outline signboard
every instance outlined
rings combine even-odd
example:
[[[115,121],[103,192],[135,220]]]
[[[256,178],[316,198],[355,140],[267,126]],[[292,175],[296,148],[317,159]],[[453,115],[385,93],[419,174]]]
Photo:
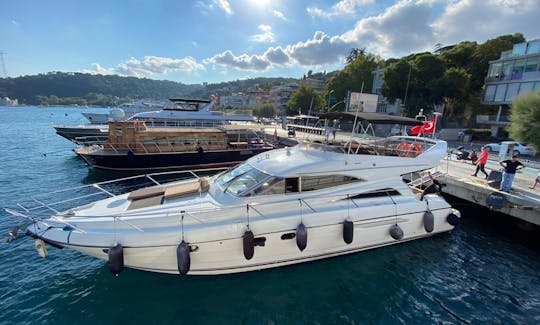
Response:
[[[375,113],[377,109],[378,99],[378,95],[374,94],[370,94],[362,93],[350,92],[349,103],[347,110],[349,112],[371,112]]]

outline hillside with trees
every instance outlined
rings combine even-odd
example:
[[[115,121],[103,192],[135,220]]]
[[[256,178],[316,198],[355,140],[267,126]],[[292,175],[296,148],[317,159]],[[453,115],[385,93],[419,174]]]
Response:
[[[13,78],[0,78],[0,97],[17,98],[20,103],[34,105],[51,105],[66,104],[113,106],[122,103],[144,98],[163,99],[178,97],[201,98],[208,98],[213,94],[226,95],[252,87],[257,84],[261,87],[269,88],[274,85],[289,82],[295,79],[287,78],[260,78],[232,81],[213,84],[186,84],[170,81],[112,75],[100,75],[80,73],[51,72],[51,73]]]

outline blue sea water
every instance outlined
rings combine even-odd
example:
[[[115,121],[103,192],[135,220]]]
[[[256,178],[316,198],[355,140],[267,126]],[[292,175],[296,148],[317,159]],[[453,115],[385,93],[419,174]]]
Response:
[[[23,238],[10,243],[0,242],[0,324],[100,324],[121,323],[144,324],[235,324],[239,323],[268,324],[307,323],[324,324],[529,324],[540,323],[540,247],[537,233],[526,232],[507,218],[456,200],[464,215],[464,222],[451,233],[347,256],[294,266],[235,275],[187,277],[151,273],[127,269],[118,277],[111,275],[105,263],[72,251],[49,248],[49,255],[45,260],[37,256],[31,238]],[[15,207],[16,203],[32,194],[99,181],[112,176],[91,171],[72,151],[74,145],[54,133],[53,125],[79,123],[83,121],[80,108],[1,107],[0,112],[0,207]],[[19,221],[0,211],[0,236],[4,236]]]

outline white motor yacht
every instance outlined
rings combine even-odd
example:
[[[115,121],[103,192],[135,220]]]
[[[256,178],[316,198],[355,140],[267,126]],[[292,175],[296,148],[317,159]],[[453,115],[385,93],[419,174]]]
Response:
[[[42,256],[44,243],[57,247],[71,249],[108,261],[111,272],[118,275],[125,267],[154,272],[196,275],[212,275],[252,271],[323,259],[421,238],[452,230],[459,221],[461,215],[437,194],[415,193],[402,179],[402,175],[433,168],[446,156],[447,145],[444,141],[415,137],[391,137],[369,143],[350,141],[343,147],[303,142],[294,147],[274,150],[260,154],[233,168],[214,176],[165,183],[157,181],[157,176],[146,176],[156,185],[116,195],[104,189],[104,184],[94,184],[92,188],[100,189],[111,197],[60,212],[54,205],[43,206],[57,212],[43,219],[32,216],[33,209],[20,205],[25,211],[6,210],[11,214],[28,218],[31,223],[26,232],[37,239],[36,245]],[[72,197],[67,201],[78,201]]]
[[[140,100],[130,103],[124,103],[106,113],[90,112],[86,112],[80,113],[92,124],[98,124],[105,125],[112,120],[116,121],[128,119],[135,114],[150,111],[157,111],[174,105],[171,101],[155,100],[145,99],[147,100]]]

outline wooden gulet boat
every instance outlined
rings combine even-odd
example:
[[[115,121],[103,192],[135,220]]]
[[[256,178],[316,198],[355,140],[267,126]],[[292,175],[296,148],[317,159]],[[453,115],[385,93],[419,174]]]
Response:
[[[147,128],[145,122],[137,121],[123,121],[121,122],[110,122],[108,140],[100,145],[80,147],[74,151],[91,167],[106,170],[140,172],[212,168],[233,166],[255,155],[274,148],[274,145],[264,140],[257,130],[241,126],[228,125],[215,128]]]

